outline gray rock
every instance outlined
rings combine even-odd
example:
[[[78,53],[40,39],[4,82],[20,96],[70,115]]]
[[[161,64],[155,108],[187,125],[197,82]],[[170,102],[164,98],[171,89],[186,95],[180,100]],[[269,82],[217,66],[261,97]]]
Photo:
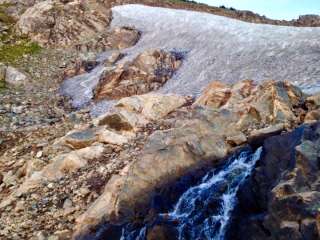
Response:
[[[15,68],[10,66],[8,66],[6,70],[5,81],[7,83],[14,86],[19,86],[24,85],[28,82],[28,78],[26,75]]]

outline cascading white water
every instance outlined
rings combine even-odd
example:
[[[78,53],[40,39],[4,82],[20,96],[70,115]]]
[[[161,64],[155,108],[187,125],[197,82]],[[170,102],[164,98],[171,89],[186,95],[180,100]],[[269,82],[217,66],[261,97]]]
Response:
[[[172,211],[168,213],[163,213],[158,215],[156,220],[157,224],[172,224],[178,233],[177,239],[182,240],[223,240],[233,211],[237,203],[236,196],[239,188],[244,181],[251,173],[262,152],[262,148],[260,148],[254,153],[247,151],[241,152],[237,157],[233,158],[222,168],[218,170],[211,170],[197,185],[190,188],[182,194]],[[146,240],[147,228],[151,226],[144,226],[139,229],[133,229],[125,227],[123,229],[121,240]]]

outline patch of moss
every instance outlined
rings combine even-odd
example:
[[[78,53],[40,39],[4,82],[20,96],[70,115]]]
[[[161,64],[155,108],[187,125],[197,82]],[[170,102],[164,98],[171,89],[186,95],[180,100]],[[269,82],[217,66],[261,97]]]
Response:
[[[4,90],[6,86],[4,81],[0,81],[0,92]]]
[[[0,62],[11,64],[15,62],[25,55],[28,55],[37,53],[42,49],[39,45],[30,41],[26,36],[19,36],[15,34],[14,27],[15,21],[12,17],[7,14],[7,8],[13,5],[10,4],[0,4],[0,23],[4,24],[8,28],[5,34],[0,34]],[[0,82],[0,88],[2,88],[2,84]]]
[[[13,63],[25,55],[28,55],[35,54],[41,51],[41,47],[37,44],[29,41],[27,40],[22,40],[17,43],[10,44],[6,44],[1,47],[0,48],[0,62],[9,63]]]

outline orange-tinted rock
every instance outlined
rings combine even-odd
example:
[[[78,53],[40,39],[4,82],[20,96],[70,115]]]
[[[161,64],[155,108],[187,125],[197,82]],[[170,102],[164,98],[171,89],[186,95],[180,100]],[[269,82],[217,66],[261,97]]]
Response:
[[[114,70],[106,70],[102,75],[94,92],[94,99],[118,99],[125,97],[147,93],[158,89],[168,80],[179,67],[181,63],[179,57],[172,53],[161,50],[149,50],[136,57],[132,62],[128,62],[123,65],[118,65]]]
[[[219,108],[226,104],[229,99],[231,95],[231,91],[230,86],[229,86],[218,81],[214,81],[206,88],[202,94],[198,99],[195,104],[210,106],[209,107]]]

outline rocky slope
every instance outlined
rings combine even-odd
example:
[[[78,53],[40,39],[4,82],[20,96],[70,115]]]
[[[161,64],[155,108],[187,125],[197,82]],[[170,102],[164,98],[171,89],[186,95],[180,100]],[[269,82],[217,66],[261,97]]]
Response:
[[[24,51],[1,59],[5,63],[0,65],[0,82],[6,86],[0,90],[0,239],[95,239],[121,232],[121,227],[127,223],[138,224],[151,222],[160,209],[155,203],[160,192],[167,199],[175,199],[178,193],[170,193],[167,188],[181,178],[224,165],[229,155],[248,147],[263,146],[263,154],[252,175],[238,193],[239,203],[227,235],[231,239],[284,239],[289,234],[296,239],[317,239],[319,235],[319,148],[320,98],[318,92],[318,44],[319,32],[317,28],[299,28],[256,25],[212,15],[136,5],[111,7],[133,1],[16,1],[0,1],[2,11],[10,17],[10,30],[5,33],[4,49],[33,41],[45,47],[37,52]],[[305,26],[317,25],[316,16],[310,16],[291,23],[270,20],[250,13],[181,2],[140,0],[136,2],[150,5],[204,11],[252,22],[291,25],[300,21]],[[147,239],[175,238],[170,229],[154,226],[146,229]],[[94,118],[88,113],[101,103],[110,104],[108,113],[102,106],[99,117]],[[312,96],[301,91],[295,84],[313,91]],[[266,75],[281,81],[264,80]],[[60,94],[70,95],[72,102]]]

